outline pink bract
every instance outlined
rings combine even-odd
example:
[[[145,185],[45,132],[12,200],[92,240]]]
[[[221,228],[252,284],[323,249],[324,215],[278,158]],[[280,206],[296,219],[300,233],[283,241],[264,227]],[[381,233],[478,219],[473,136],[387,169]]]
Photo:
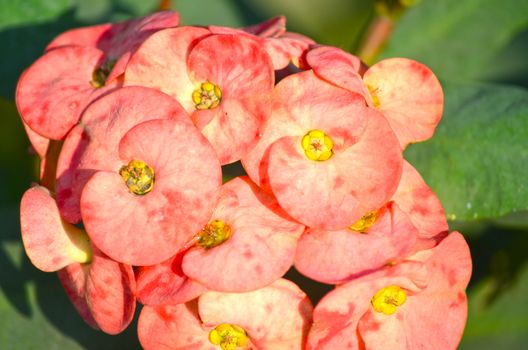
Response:
[[[433,249],[422,251],[400,264],[351,281],[337,288],[322,299],[314,311],[314,324],[309,334],[307,349],[384,349],[388,347],[398,349],[456,349],[462,335],[467,315],[467,301],[464,291],[469,281],[471,270],[471,259],[467,244],[460,233],[454,231]],[[378,290],[390,286],[398,286],[406,292],[407,298],[403,304],[397,307],[395,313],[387,315],[374,310],[370,302]]]
[[[82,122],[74,127],[67,136],[63,144],[57,167],[57,201],[63,217],[72,224],[81,221],[80,204],[81,193],[86,183],[94,173],[101,170],[118,171],[123,164],[118,153],[118,145],[124,134],[134,126],[144,121],[156,119],[174,119],[192,126],[189,116],[177,102],[169,96],[156,90],[140,87],[124,87],[102,97],[90,105],[82,115]]]
[[[373,109],[366,107],[363,98],[359,95],[334,86],[320,79],[311,70],[290,76],[278,83],[273,94],[273,113],[266,125],[261,138],[255,147],[242,161],[245,169],[251,178],[262,187],[272,191],[282,208],[295,219],[308,226],[316,228],[339,229],[350,226],[368,212],[379,208],[388,201],[396,189],[402,170],[402,155],[395,135],[381,114]],[[327,161],[314,161],[307,159],[300,140],[311,130],[320,130],[333,139],[333,154]]]
[[[141,344],[146,350],[157,349],[170,350],[181,349],[212,350],[219,348],[208,341],[208,334],[213,328],[221,324],[232,324],[243,328],[248,334],[250,343],[245,349],[271,350],[276,349],[302,349],[311,320],[312,307],[308,298],[296,285],[289,281],[281,279],[269,286],[252,292],[242,293],[231,293],[207,292],[199,298],[197,304],[193,303],[155,307],[145,306],[141,312],[138,327],[138,333]]]
[[[195,124],[216,149],[222,165],[239,160],[255,143],[262,124],[269,116],[270,111],[269,100],[274,82],[273,68],[269,57],[256,41],[245,35],[211,35],[207,29],[189,27],[163,30],[147,39],[132,57],[125,73],[124,85],[141,85],[156,88],[176,98],[189,112]],[[202,83],[214,83],[221,91],[221,97],[217,105],[208,109],[198,109],[192,99],[193,92],[200,89]]]
[[[79,313],[88,324],[109,334],[116,334],[121,332],[129,325],[133,318],[136,306],[134,273],[131,266],[118,263],[106,257],[94,246],[93,253],[93,258],[90,264],[82,264],[76,263],[68,266],[58,272],[59,278],[68,296]]]
[[[246,177],[240,177],[230,181],[222,186],[219,202],[210,220],[220,219],[231,227],[232,235],[226,242],[207,250],[198,246],[189,250],[184,256],[182,267],[185,274],[201,283],[211,290],[231,292],[241,292],[253,290],[266,286],[283,276],[293,263],[298,238],[304,230],[304,226],[293,221],[280,207],[274,198],[260,189]]]
[[[130,191],[117,169],[113,171],[100,171],[93,175],[84,187],[81,198],[81,211],[83,222],[92,241],[107,255],[118,261],[134,265],[152,265],[162,262],[175,255],[186,242],[207,223],[216,202],[221,179],[221,168],[215,153],[211,146],[195,127],[185,122],[173,120],[150,120],[137,125],[125,134],[119,143],[119,156],[124,166],[133,160],[140,160],[154,169],[155,179],[152,191],[143,195],[136,195]]]
[[[324,79],[337,85],[363,95],[368,103],[382,112],[396,134],[403,149],[410,143],[424,141],[431,137],[442,115],[443,109],[443,93],[440,83],[430,69],[418,62],[404,58],[394,58],[382,60],[371,67],[366,71],[362,78],[359,74],[360,66],[356,57],[336,48],[326,47],[320,47],[307,54],[307,61],[315,72]]]

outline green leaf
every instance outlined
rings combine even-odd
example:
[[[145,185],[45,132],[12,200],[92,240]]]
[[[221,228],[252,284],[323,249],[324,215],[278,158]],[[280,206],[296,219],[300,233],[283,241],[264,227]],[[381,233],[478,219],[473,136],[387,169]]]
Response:
[[[528,91],[524,89],[494,85],[450,85],[444,85],[445,97],[445,112],[433,138],[423,143],[409,146],[404,155],[421,173],[426,181],[437,194],[444,206],[449,220],[469,220],[486,217],[498,217],[508,213],[528,209]]]
[[[515,35],[528,26],[528,1],[510,0],[463,0],[444,0],[438,1],[423,1],[405,14],[397,25],[396,29],[385,50],[383,57],[403,56],[419,60],[427,65],[442,78],[449,78],[463,81],[472,78],[480,78],[489,76],[490,65],[502,63],[495,59],[500,52],[513,39]]]

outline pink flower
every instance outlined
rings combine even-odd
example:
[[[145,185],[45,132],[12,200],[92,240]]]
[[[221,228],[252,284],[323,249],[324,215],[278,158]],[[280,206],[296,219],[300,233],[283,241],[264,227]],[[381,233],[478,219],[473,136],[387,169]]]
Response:
[[[314,311],[314,323],[308,336],[307,349],[427,349],[456,349],[462,335],[467,316],[467,300],[464,291],[471,275],[471,258],[467,244],[460,233],[453,232],[434,248],[419,252],[402,263],[360,277],[338,287],[323,298]]]
[[[109,24],[79,29],[65,33],[56,38],[48,47],[48,51],[23,73],[18,83],[16,94],[16,101],[19,112],[24,122],[37,133],[47,138],[61,140],[77,122],[84,108],[102,94],[121,84],[119,77],[122,73],[130,55],[144,39],[158,29],[177,25],[179,18],[177,13],[166,12],[139,19],[113,25]]]
[[[160,31],[146,40],[132,57],[127,67],[124,80],[124,85],[140,85],[158,89],[176,98],[191,115],[193,121],[215,148],[222,164],[226,164],[239,160],[256,141],[261,125],[269,116],[270,111],[269,100],[274,82],[273,68],[270,58],[258,42],[245,35],[213,35],[205,28],[181,27]]]
[[[208,292],[199,297],[196,302],[184,304],[160,306],[156,307],[146,306],[141,311],[138,326],[138,335],[142,346],[147,350],[155,349],[160,350],[190,349],[201,350],[230,349],[257,349],[261,350],[284,349],[303,349],[306,335],[311,321],[312,306],[305,294],[293,282],[282,279],[267,287],[246,293],[232,293]]]
[[[21,202],[21,219],[22,237],[25,250],[32,263],[39,269],[48,272],[58,271],[59,276],[68,296],[84,320],[93,327],[110,334],[115,334],[124,330],[129,324],[133,317],[136,303],[134,274],[131,266],[118,263],[110,259],[91,244],[86,232],[65,222],[61,218],[56,204],[47,189],[36,185],[25,192]]]
[[[363,75],[361,71],[361,63],[359,59],[339,49],[330,47],[319,47],[307,53],[306,59],[308,64],[319,77],[346,89],[362,94],[370,105],[383,113],[397,136],[402,148],[404,148],[410,143],[428,140],[433,134],[435,129],[441,118],[443,111],[443,94],[441,86],[434,73],[421,63],[405,58],[394,58],[382,60],[368,69]]]
[[[299,241],[294,265],[302,274],[319,281],[332,284],[341,283],[348,279],[397,262],[411,255],[416,251],[433,247],[448,230],[447,223],[441,203],[417,172],[408,162],[404,162],[403,172],[400,183],[396,192],[389,202],[376,211],[370,212],[356,223],[348,228],[336,231],[317,229],[307,229]]]
[[[133,265],[153,265],[164,261],[177,253],[191,237],[207,223],[216,202],[221,181],[221,168],[215,153],[207,141],[191,123],[178,120],[168,119],[164,120],[150,120],[137,125],[124,134],[118,146],[121,166],[113,169],[96,172],[85,185],[81,197],[81,211],[83,222],[91,240],[106,254],[115,260]]]
[[[317,77],[312,70],[288,76],[276,85],[273,96],[272,116],[266,124],[262,136],[256,146],[242,161],[245,169],[254,182],[274,194],[282,208],[295,219],[310,227],[329,229],[340,229],[350,226],[368,212],[378,209],[389,200],[396,190],[402,170],[402,155],[396,137],[388,124],[380,113],[366,106],[363,98],[359,95],[334,86]]]

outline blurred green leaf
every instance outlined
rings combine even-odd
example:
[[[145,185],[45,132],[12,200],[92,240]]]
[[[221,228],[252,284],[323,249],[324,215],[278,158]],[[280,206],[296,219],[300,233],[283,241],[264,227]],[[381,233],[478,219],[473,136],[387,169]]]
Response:
[[[439,1],[425,0],[407,12],[401,19],[384,52],[383,57],[390,57],[401,56],[416,59],[426,64],[439,76],[463,81],[472,78],[480,78],[489,76],[490,64],[501,64],[495,59],[503,48],[513,39],[515,35],[528,26],[528,0],[467,0],[463,1],[455,0],[445,0]]]
[[[444,206],[449,220],[471,220],[479,218],[496,217],[528,208],[528,146],[528,91],[524,89],[494,85],[450,85],[444,85],[445,95],[445,112],[433,138],[426,142],[410,146],[404,155],[419,170],[427,182],[437,194]]]
[[[199,7],[195,2],[186,0],[172,0],[172,8],[178,11],[180,14],[182,24],[189,25],[220,25],[236,27],[240,27],[247,24],[242,13],[240,8],[232,1],[228,0],[201,0]]]

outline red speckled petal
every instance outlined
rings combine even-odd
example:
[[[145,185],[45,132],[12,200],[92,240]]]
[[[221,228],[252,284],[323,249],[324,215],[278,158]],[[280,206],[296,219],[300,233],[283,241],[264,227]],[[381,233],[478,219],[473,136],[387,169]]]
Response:
[[[392,199],[402,210],[408,214],[415,227],[419,230],[419,236],[426,239],[432,238],[439,234],[448,230],[448,225],[445,216],[444,210],[441,203],[434,193],[427,185],[416,169],[406,161],[404,161],[402,176],[397,190]]]
[[[397,285],[413,293],[419,293],[423,288],[423,283],[427,275],[427,270],[422,263],[414,262],[408,262],[391,269],[385,269],[352,281],[341,286],[330,292],[319,302],[314,311],[314,321],[309,333],[306,350],[365,349],[364,345],[358,336],[357,329],[360,319],[371,307],[371,299],[378,290],[386,286]]]
[[[109,31],[112,26],[113,25],[109,23],[73,29],[64,32],[54,38],[50,44],[46,47],[46,51],[58,48],[64,46],[88,46],[103,49],[98,45],[103,35]]]
[[[134,315],[136,305],[134,273],[131,266],[118,263],[105,256],[96,248],[94,248],[93,259],[89,267],[86,278],[86,285],[85,289],[86,301],[100,329],[106,333],[111,334],[117,334],[123,331],[130,323]]]
[[[66,138],[61,151],[57,168],[57,181],[56,186],[57,200],[61,213],[66,220],[73,223],[79,222],[81,218],[80,209],[80,197],[85,184],[94,173],[99,170],[118,171],[123,164],[119,157],[118,150],[119,143],[124,134],[135,125],[148,120],[159,119],[174,119],[191,124],[190,118],[180,105],[171,97],[158,91],[142,87],[125,87],[110,93],[100,98],[89,106],[82,115],[82,123],[73,128]]]
[[[384,114],[399,139],[402,148],[406,147],[408,143],[427,140],[433,135],[434,131],[442,116],[444,99],[441,85],[430,69],[418,62],[403,58],[393,58],[380,61],[369,69],[364,76],[364,80],[379,101],[378,109]]]
[[[115,260],[132,265],[153,265],[166,260],[172,256],[197,232],[207,223],[217,199],[217,192],[221,183],[221,169],[214,151],[205,138],[191,125],[180,121],[168,120],[152,120],[137,125],[125,134],[120,143],[119,150],[123,165],[134,159],[143,161],[154,169],[156,180],[152,191],[142,196],[131,193],[118,173],[112,172],[97,172],[86,184],[81,197],[81,214],[88,233],[95,244],[106,254]]]
[[[235,35],[213,35],[199,41],[190,53],[187,62],[190,78],[198,85],[208,80],[219,86],[222,91],[222,100],[217,108],[213,110],[214,114],[207,126],[197,125],[216,150],[223,165],[239,160],[256,142],[261,125],[267,120],[271,112],[270,97],[274,82],[273,68],[269,57],[256,41],[247,36]],[[203,111],[195,111],[196,115]]]
[[[242,160],[245,170],[254,182],[265,189],[271,191],[269,187],[268,170],[270,146],[276,141],[285,136],[301,137],[313,129],[319,129],[330,135],[337,148],[342,148],[356,142],[364,130],[367,123],[367,109],[361,96],[351,93],[320,80],[311,70],[289,76],[278,83],[274,90],[272,100],[273,104],[271,117],[264,126],[263,134],[256,145]]]
[[[89,247],[88,238],[85,232],[63,221],[60,216],[59,211],[55,202],[46,188],[39,186],[35,186],[26,191],[21,201],[20,213],[22,238],[25,250],[32,263],[39,269],[46,272],[56,271],[70,264],[80,261],[79,257],[85,257]]]
[[[381,114],[372,109],[368,109],[368,126],[355,144],[340,149],[333,132],[318,126],[334,139],[334,155],[328,160],[321,162],[312,161],[307,158],[301,146],[301,137],[285,137],[274,143],[270,149],[268,171],[271,187],[279,203],[289,215],[309,227],[333,230],[345,228],[353,224],[369,211],[376,210],[386,203],[396,190],[402,172],[402,155],[394,134]],[[345,119],[343,122],[333,120],[335,129],[349,130],[356,124]]]
[[[182,350],[186,349],[193,350],[218,350],[219,347],[209,342],[208,337],[209,332],[203,328],[200,320],[197,314],[195,302],[186,304],[170,305],[153,307],[148,305],[142,308],[138,323],[138,336],[142,347],[146,350]]]
[[[169,304],[173,305],[187,302],[197,297],[207,290],[204,286],[187,277],[182,270],[182,260],[184,252],[176,254],[176,256],[160,264],[152,266],[140,267],[136,269],[137,293],[137,298],[142,304],[155,306],[158,305]]]
[[[286,18],[283,16],[276,16],[264,22],[249,26],[245,27],[243,31],[262,37],[279,37],[286,32]]]
[[[313,69],[316,74],[327,81],[344,88],[362,95],[370,104],[371,96],[360,75],[361,60],[357,57],[337,48],[325,46],[321,46],[309,51],[306,56],[307,64]]]
[[[382,267],[387,264],[403,259],[408,255],[416,240],[418,233],[407,215],[400,210],[397,205],[391,203],[388,207],[380,209],[376,223],[364,234],[347,229],[336,231],[309,229],[302,235],[299,241],[295,261],[295,266],[297,270],[308,277],[324,283],[333,284],[341,283],[355,275],[361,275]]]
[[[86,301],[85,294],[85,288],[87,273],[88,268],[89,270],[89,265],[74,263],[58,271],[57,275],[68,297],[84,321],[94,329],[99,329],[99,328]]]
[[[192,100],[192,93],[196,87],[190,80],[187,70],[186,60],[190,49],[198,40],[210,34],[207,29],[195,27],[181,27],[163,30],[156,33],[149,37],[137,50],[131,57],[126,69],[124,80],[124,85],[137,85],[154,88],[163,92],[177,99],[184,107],[188,112],[195,111],[195,106]]]
[[[311,324],[312,312],[312,306],[307,296],[293,283],[287,280],[281,279],[269,286],[252,292],[244,293],[231,293],[207,292],[199,298],[199,314],[205,326],[213,327],[219,324],[225,323],[238,325],[245,329],[256,348],[260,350],[291,349],[302,349],[304,344],[306,335]]]
[[[448,236],[436,247],[429,252],[419,253],[417,259],[425,262],[429,272],[428,276],[429,282],[426,288],[420,293],[409,296],[405,304],[398,308],[397,313],[392,318],[370,312],[365,315],[359,324],[359,331],[368,348],[377,349],[385,348],[391,343],[396,344],[393,348],[408,349],[456,349],[462,336],[467,317],[467,301],[464,291],[468,283],[471,272],[471,259],[468,246],[462,235],[456,231]]]
[[[205,285],[209,289],[221,291],[238,292],[248,291],[263,287],[278,279],[285,274],[293,262],[297,241],[305,227],[288,218],[272,197],[264,193],[246,177],[234,179],[223,185],[220,202],[212,216],[213,219],[221,219],[231,226],[232,232],[232,237],[222,244],[208,250],[198,247],[190,250],[184,257],[182,266],[185,274]]]
[[[16,100],[18,111],[29,127],[42,136],[53,139],[62,139],[71,128],[78,122],[82,108],[86,104],[86,100],[94,89],[90,84],[94,70],[103,58],[103,52],[95,48],[87,47],[76,47],[72,46],[55,49],[48,52],[27,69],[19,80],[16,93]]]

